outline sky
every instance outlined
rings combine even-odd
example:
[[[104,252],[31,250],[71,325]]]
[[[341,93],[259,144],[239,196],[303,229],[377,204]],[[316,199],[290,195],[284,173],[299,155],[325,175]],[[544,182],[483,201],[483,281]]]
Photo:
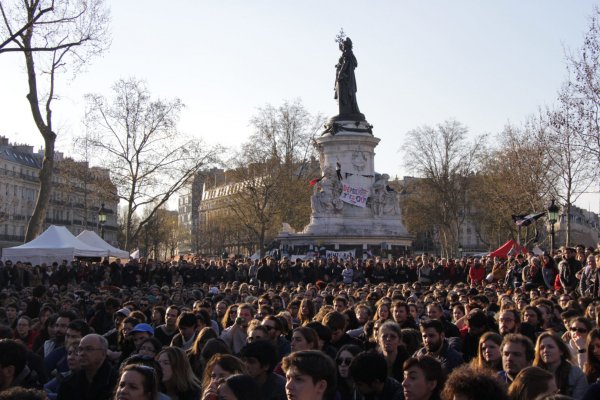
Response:
[[[259,108],[269,104],[277,106],[288,100],[301,99],[307,110],[327,117],[337,114],[337,104],[333,97],[335,66],[340,54],[334,37],[342,27],[353,42],[358,64],[356,71],[358,105],[381,141],[376,149],[375,167],[378,172],[401,177],[410,173],[404,167],[402,148],[408,131],[426,125],[433,126],[452,117],[467,126],[471,135],[489,134],[491,139],[508,124],[519,124],[540,108],[554,104],[558,90],[567,77],[565,54],[581,46],[590,16],[600,1],[518,0],[489,1],[473,0],[388,1],[270,0],[181,0],[159,1],[107,0],[111,13],[112,46],[103,55],[92,60],[88,67],[73,79],[62,77],[58,80],[59,101],[55,102],[53,115],[58,133],[57,150],[73,156],[72,139],[82,132],[83,96],[87,93],[110,95],[111,86],[119,79],[133,77],[145,80],[153,96],[165,99],[179,98],[187,105],[181,114],[179,130],[202,138],[207,142],[235,148],[251,134],[249,121]],[[2,54],[0,58],[0,133],[14,142],[33,144],[38,149],[44,143],[33,122],[25,95],[27,91],[22,55]],[[599,213],[600,193],[583,194],[577,205]]]

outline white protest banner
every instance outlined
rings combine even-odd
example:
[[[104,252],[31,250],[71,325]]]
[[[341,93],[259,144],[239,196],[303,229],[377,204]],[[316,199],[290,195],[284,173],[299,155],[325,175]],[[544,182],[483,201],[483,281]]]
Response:
[[[346,259],[350,257],[354,258],[355,256],[355,250],[353,249],[354,250],[344,251],[331,251],[327,250],[326,253],[326,258],[334,257],[334,256],[338,258],[339,259]]]
[[[340,198],[343,201],[350,204],[361,207],[366,207],[366,202],[369,195],[369,190],[359,187],[354,187],[347,184],[343,184],[343,189]]]

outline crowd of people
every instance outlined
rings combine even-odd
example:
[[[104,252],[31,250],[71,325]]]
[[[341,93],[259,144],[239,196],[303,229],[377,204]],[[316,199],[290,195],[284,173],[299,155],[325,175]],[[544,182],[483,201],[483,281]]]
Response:
[[[198,258],[163,263],[151,260],[89,262],[64,260],[61,264],[33,265],[15,260],[0,264],[0,399],[243,400],[247,399],[412,400],[501,400],[600,399],[600,248],[564,247],[553,254],[447,259],[426,254],[395,258],[339,259],[335,257],[303,259]]]

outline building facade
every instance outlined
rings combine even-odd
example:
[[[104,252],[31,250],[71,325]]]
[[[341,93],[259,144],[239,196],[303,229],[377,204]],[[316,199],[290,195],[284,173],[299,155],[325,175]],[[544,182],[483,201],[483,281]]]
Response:
[[[75,161],[55,152],[55,170],[53,176],[53,189],[44,228],[53,225],[63,225],[76,236],[84,230],[93,230],[100,234],[100,227],[98,223],[98,213],[103,204],[107,220],[103,227],[105,240],[113,245],[117,245],[117,211],[118,199],[114,194],[116,190],[110,179],[108,170],[96,167],[89,167],[87,163]],[[32,145],[10,144],[7,138],[0,136],[0,248],[15,246],[24,243],[27,225],[35,207],[39,190],[39,174],[43,158],[43,151],[34,152]]]
[[[191,181],[184,186],[178,200],[178,222],[180,230],[187,233],[179,242],[179,254],[197,253],[201,247],[200,226],[200,207],[204,193],[205,188],[214,187],[224,182],[225,176],[223,169],[214,168],[209,170],[200,172],[195,175]]]

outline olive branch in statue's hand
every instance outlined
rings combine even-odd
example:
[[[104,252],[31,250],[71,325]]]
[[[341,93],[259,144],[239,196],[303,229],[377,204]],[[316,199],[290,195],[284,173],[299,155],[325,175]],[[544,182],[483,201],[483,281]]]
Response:
[[[343,43],[346,37],[346,35],[342,27],[337,35],[336,33],[336,40],[335,38],[336,43],[341,44]]]

